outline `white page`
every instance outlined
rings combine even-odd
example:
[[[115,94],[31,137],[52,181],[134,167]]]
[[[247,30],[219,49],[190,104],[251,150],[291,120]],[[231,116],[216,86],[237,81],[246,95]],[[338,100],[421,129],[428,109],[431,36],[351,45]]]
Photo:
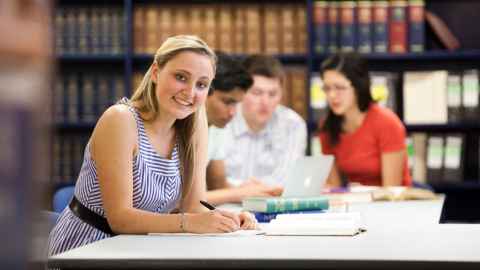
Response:
[[[148,233],[148,235],[153,236],[184,236],[205,237],[232,237],[247,236],[251,236],[264,234],[265,233],[261,230],[237,230],[237,231],[226,233],[206,233],[202,234],[196,233]]]

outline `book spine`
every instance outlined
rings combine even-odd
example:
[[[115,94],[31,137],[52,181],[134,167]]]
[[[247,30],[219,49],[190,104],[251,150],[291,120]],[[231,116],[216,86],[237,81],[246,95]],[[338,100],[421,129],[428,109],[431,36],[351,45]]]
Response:
[[[56,55],[61,55],[64,53],[65,49],[65,39],[64,39],[66,23],[65,17],[64,8],[60,7],[58,7],[55,12],[55,51]]]
[[[374,52],[379,53],[386,53],[388,49],[388,1],[373,1],[373,21],[374,25],[373,38],[373,46]]]
[[[459,182],[463,181],[462,167],[463,145],[463,136],[458,134],[457,135],[451,134],[446,136],[445,148],[444,169],[444,180],[447,182]]]
[[[447,103],[448,111],[447,115],[448,119],[448,122],[452,123],[461,121],[463,116],[461,111],[462,107],[462,92],[461,73],[457,72],[449,72],[447,79]]]
[[[134,8],[133,19],[133,47],[134,53],[143,53],[144,51],[144,37],[145,33],[144,32],[145,28],[144,21],[145,23],[144,16],[144,7],[142,6],[138,6]]]
[[[292,69],[291,76],[291,108],[299,114],[303,119],[307,119],[307,108],[306,85],[305,83],[307,79],[306,71],[301,67]]]
[[[219,15],[217,26],[217,31],[218,35],[217,42],[217,47],[218,49],[227,53],[231,53],[233,50],[233,38],[232,34],[233,26],[232,11],[230,6],[224,5],[219,5],[218,10]]]
[[[145,40],[145,52],[152,54],[156,51],[157,47],[157,43],[158,39],[157,34],[158,33],[157,28],[159,24],[158,20],[158,16],[157,9],[156,7],[152,5],[148,5],[145,9],[145,35],[146,33]]]
[[[408,27],[409,39],[408,43],[409,47],[409,51],[417,53],[424,51],[425,20],[424,15],[424,6],[425,4],[423,0],[410,0],[408,8],[409,22],[409,29]]]
[[[430,183],[437,183],[442,182],[443,178],[443,171],[444,149],[444,140],[443,136],[430,136],[428,140],[427,161],[427,178]]]
[[[283,54],[291,54],[295,52],[295,37],[294,33],[295,29],[295,14],[293,5],[284,5],[281,9],[281,15],[283,24],[281,27],[282,35],[282,39],[281,46]]]
[[[304,210],[327,210],[329,207],[329,199],[322,197],[317,197],[313,198],[276,198],[266,199],[266,213],[277,212],[293,211]]]
[[[245,45],[246,37],[245,10],[245,6],[244,6],[240,4],[239,5],[235,5],[233,8],[233,15],[234,19],[233,28],[234,41],[233,46],[233,52],[238,54],[243,53],[245,53],[246,49],[246,43]]]
[[[352,1],[346,1],[341,3],[340,10],[340,47],[341,51],[348,52],[353,52],[356,48],[356,34],[355,17],[356,3]]]
[[[331,53],[336,53],[338,49],[338,44],[339,42],[338,38],[339,30],[339,22],[338,17],[339,7],[338,2],[334,1],[332,1],[328,3],[328,27],[327,25],[328,33],[328,52]]]
[[[305,54],[307,51],[308,36],[307,33],[307,18],[306,13],[307,15],[306,6],[303,4],[297,4],[296,6],[295,4],[296,18],[296,31],[297,37],[295,49],[295,52],[301,54]]]
[[[371,1],[360,1],[358,5],[358,17],[357,15],[358,21],[358,52],[363,53],[372,53],[372,8]]]
[[[392,53],[403,53],[407,52],[407,34],[406,11],[406,1],[394,1],[390,7],[391,17],[390,15],[389,32],[390,41],[389,52]]]
[[[210,46],[214,48],[216,44],[217,37],[216,32],[216,24],[217,16],[216,7],[213,5],[209,5],[204,8],[204,12],[205,37],[205,42]]]
[[[314,29],[315,37],[314,35],[315,49],[315,53],[322,54],[327,52],[328,41],[327,24],[327,14],[328,10],[326,1],[316,1],[314,4],[314,14],[313,18],[314,22]]]
[[[477,70],[466,70],[463,74],[462,80],[463,90],[463,97],[462,102],[464,110],[464,116],[467,121],[471,121],[473,122],[478,120],[479,115],[478,115],[480,87],[479,84],[479,76]]]

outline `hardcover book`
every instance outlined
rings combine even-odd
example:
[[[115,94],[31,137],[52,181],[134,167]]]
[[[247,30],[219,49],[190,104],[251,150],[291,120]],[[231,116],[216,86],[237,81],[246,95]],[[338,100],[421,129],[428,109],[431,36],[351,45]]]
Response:
[[[307,210],[324,210],[329,209],[329,199],[323,196],[316,196],[314,197],[253,197],[245,198],[242,202],[242,206],[244,210],[251,211],[263,212],[268,213],[279,212]]]

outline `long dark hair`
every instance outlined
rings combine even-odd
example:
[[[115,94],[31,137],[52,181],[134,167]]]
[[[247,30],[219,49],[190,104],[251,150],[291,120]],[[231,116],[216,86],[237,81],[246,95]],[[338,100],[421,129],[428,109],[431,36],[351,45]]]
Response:
[[[321,64],[320,73],[322,80],[326,71],[333,70],[338,72],[345,76],[351,83],[355,93],[360,111],[365,112],[373,101],[370,91],[370,80],[367,61],[361,57],[356,53],[338,53],[329,57]],[[338,144],[340,140],[340,135],[344,118],[343,116],[335,115],[329,107],[327,110],[327,115],[321,130],[327,132],[329,139],[329,143],[333,146]]]

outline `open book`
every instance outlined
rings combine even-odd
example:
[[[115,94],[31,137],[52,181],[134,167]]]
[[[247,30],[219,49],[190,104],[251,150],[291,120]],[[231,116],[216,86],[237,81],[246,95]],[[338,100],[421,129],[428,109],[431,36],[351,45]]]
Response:
[[[327,192],[322,195],[332,200],[339,200],[348,203],[370,202],[377,201],[393,201],[416,200],[432,200],[438,198],[436,194],[429,190],[417,188],[400,186],[385,187],[371,186],[354,186],[349,188],[347,192]]]
[[[263,224],[262,228],[266,235],[307,235],[330,236],[352,236],[365,231],[365,227],[362,223],[361,215],[357,212],[350,212],[346,213],[330,213],[308,214],[280,214],[268,224]]]

